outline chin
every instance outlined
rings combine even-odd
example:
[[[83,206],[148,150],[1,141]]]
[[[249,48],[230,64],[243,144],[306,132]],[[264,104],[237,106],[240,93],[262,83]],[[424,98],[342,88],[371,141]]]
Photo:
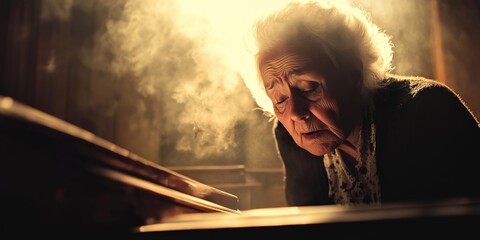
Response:
[[[334,150],[338,147],[338,143],[336,142],[332,142],[328,143],[324,143],[317,145],[304,147],[305,150],[312,154],[316,156],[322,156],[328,153],[334,152]]]

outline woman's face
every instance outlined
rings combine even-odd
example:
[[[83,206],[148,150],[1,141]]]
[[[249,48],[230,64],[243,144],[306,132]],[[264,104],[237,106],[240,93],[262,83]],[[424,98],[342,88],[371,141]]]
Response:
[[[263,60],[259,67],[261,75],[267,94],[272,101],[276,117],[284,126],[299,146],[315,155],[320,156],[333,151],[347,138],[354,125],[356,118],[354,109],[359,106],[357,84],[343,76],[349,76],[344,74],[335,74],[333,70],[321,72],[326,67],[318,66],[314,58],[304,54],[295,54],[285,53]]]

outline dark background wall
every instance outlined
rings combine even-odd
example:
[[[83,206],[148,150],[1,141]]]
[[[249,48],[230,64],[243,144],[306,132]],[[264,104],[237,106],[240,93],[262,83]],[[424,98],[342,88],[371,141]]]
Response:
[[[203,46],[205,39],[193,38],[175,22],[175,12],[181,7],[174,1],[107,1],[5,0],[0,2],[0,95],[7,96],[74,124],[154,162],[168,166],[242,196],[246,203],[243,208],[284,206],[281,182],[281,164],[277,158],[271,136],[271,123],[256,109],[255,103],[239,76],[223,70],[227,67],[222,59],[209,57]],[[409,0],[405,1],[385,0],[358,0],[352,2],[370,12],[373,20],[393,38],[395,73],[410,75],[420,75],[446,83],[460,94],[476,116],[480,116],[480,71],[478,57],[480,53],[480,4],[474,0]],[[242,176],[242,180],[238,182],[221,181],[221,176],[229,171]],[[189,166],[204,166],[205,171],[195,172]],[[217,79],[232,79],[228,84]],[[154,13],[150,6],[158,7]]]

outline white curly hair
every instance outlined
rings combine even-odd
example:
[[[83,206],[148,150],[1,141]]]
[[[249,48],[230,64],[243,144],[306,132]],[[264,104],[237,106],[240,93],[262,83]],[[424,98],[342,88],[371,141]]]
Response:
[[[257,79],[256,83],[263,91],[251,91],[259,106],[268,115],[273,116],[273,107],[271,101],[265,101],[267,98],[258,69],[261,60],[269,51],[283,47],[294,42],[313,41],[313,51],[320,51],[338,71],[359,70],[363,77],[363,84],[362,93],[366,98],[378,86],[379,80],[384,79],[392,69],[393,45],[389,36],[373,23],[366,12],[347,3],[336,0],[330,1],[317,1],[305,2],[290,2],[286,6],[263,18],[258,19],[255,24],[254,36],[256,41],[256,55]],[[359,62],[362,64],[354,64]]]

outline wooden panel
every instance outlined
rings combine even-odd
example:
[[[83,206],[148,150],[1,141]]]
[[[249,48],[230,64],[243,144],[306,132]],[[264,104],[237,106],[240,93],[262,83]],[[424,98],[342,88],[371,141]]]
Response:
[[[161,222],[165,218],[183,213],[220,212],[226,214],[238,214],[238,197],[192,179],[152,162],[78,127],[53,116],[19,103],[8,97],[0,97],[0,154],[2,167],[0,169],[0,183],[2,222],[7,223],[1,227],[8,232],[25,231],[23,230],[54,232],[58,229],[66,229],[70,231],[117,233],[122,232],[128,233],[132,227],[142,224]]]
[[[153,240],[158,239],[207,239],[211,240],[218,239],[318,239],[322,236],[343,239],[408,239],[414,236],[423,236],[434,239],[449,236],[460,239],[468,239],[478,232],[478,223],[480,219],[480,202],[470,199],[452,199],[447,201],[427,202],[394,203],[375,206],[345,206],[335,205],[273,208],[248,210],[239,215],[220,215],[216,213],[186,214],[175,216],[160,224],[154,224],[139,226],[136,230],[137,234],[132,235],[131,239]]]
[[[2,28],[0,51],[0,62],[2,70],[0,72],[0,95],[5,95],[17,98],[22,102],[31,105],[35,104],[34,92],[36,67],[36,57],[37,51],[36,47],[38,27],[38,6],[41,1],[32,1],[24,0],[14,1],[9,0],[1,2],[1,6],[2,20],[0,24]]]

